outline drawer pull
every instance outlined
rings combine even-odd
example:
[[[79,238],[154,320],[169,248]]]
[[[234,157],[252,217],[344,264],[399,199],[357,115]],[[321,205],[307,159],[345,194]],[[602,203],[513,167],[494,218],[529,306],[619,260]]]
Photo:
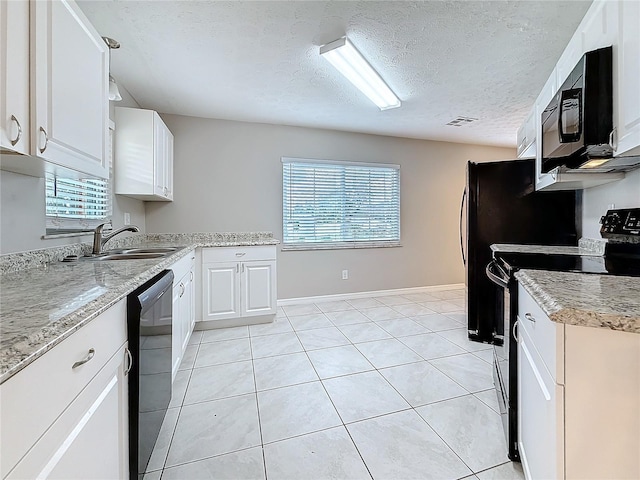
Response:
[[[527,312],[526,314],[525,312],[525,318],[531,322],[534,323],[536,322],[535,318],[531,314]]]
[[[95,349],[91,348],[90,348],[87,355],[85,359],[76,362],[72,365],[72,369],[74,369],[78,367],[83,365],[88,362],[94,357],[95,353]]]
[[[245,255],[247,253],[245,252],[239,252],[234,255],[237,257],[241,257]]]
[[[518,344],[519,340],[517,336],[517,329],[518,321],[516,321],[513,326],[512,333],[513,333],[513,337],[516,341]]]

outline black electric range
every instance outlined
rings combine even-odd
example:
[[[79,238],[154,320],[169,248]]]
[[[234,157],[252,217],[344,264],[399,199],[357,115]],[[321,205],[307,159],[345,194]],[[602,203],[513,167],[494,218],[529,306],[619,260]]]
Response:
[[[486,266],[486,274],[498,287],[496,297],[496,315],[498,320],[495,324],[501,326],[494,336],[494,380],[507,440],[509,459],[520,460],[517,444],[517,341],[513,334],[517,313],[517,282],[514,276],[515,272],[521,269],[529,269],[576,272],[591,274],[614,275],[640,277],[640,207],[635,209],[609,210],[605,216],[601,218],[601,236],[609,240],[605,247],[605,252],[603,256],[592,255],[524,252],[495,251],[493,260]]]

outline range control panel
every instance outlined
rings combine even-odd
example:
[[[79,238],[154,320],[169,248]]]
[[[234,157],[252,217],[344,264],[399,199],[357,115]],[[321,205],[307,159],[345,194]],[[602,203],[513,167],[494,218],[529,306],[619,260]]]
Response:
[[[640,236],[640,208],[636,208],[632,209],[623,209],[609,210],[605,216],[601,217],[600,223],[602,224],[600,231],[603,238],[613,237],[618,235],[629,236]]]

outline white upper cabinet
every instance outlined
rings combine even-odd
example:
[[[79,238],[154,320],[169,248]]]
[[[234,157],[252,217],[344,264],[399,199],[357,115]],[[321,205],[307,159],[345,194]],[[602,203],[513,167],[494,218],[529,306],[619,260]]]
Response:
[[[535,158],[536,154],[536,109],[534,104],[534,106],[526,118],[522,126],[518,129],[517,136],[517,158]]]
[[[640,1],[625,1],[619,3],[618,22],[619,37],[617,47],[618,54],[614,58],[614,124],[616,128],[613,141],[616,155],[640,155]]]
[[[115,193],[143,200],[154,201],[173,201],[173,136],[156,111],[132,108],[116,107],[115,156]]]
[[[74,2],[66,0],[31,1],[31,45],[32,125],[31,152],[54,164],[101,178],[108,178],[109,170],[107,155],[109,109],[108,98],[108,47]]]
[[[30,146],[29,83],[29,1],[1,1],[0,6],[0,135],[0,147],[28,155]]]

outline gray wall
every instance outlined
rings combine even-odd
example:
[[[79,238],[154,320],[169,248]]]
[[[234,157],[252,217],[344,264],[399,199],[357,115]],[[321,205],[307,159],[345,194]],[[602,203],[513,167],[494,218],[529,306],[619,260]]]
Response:
[[[91,241],[90,235],[49,239],[41,239],[45,232],[45,194],[44,179],[35,177],[0,171],[0,254],[17,252]],[[114,195],[112,216],[114,228],[118,228],[123,225],[124,211],[131,214],[131,223],[139,226],[141,231],[145,232],[145,216],[144,203],[138,200]],[[119,87],[124,100],[117,102],[119,106],[139,107],[124,87]],[[113,101],[110,106],[113,113]]]
[[[640,207],[640,169],[627,173],[624,179],[619,181],[593,188],[587,189],[583,191],[583,236],[590,238],[601,238],[599,232],[600,227],[599,222],[600,217],[606,213],[610,205],[614,204],[616,208],[623,208]]]
[[[174,203],[146,203],[147,232],[239,231],[273,231],[277,239],[282,236],[282,156],[373,162],[397,163],[401,165],[401,223],[402,247],[392,248],[331,250],[327,251],[287,251],[278,253],[278,298],[285,298],[457,283],[465,281],[460,254],[458,221],[461,196],[465,180],[465,164],[468,159],[479,161],[515,158],[515,150],[293,127],[204,119],[172,115],[161,115],[175,136],[174,181]],[[349,269],[349,280],[341,280],[342,269]]]

